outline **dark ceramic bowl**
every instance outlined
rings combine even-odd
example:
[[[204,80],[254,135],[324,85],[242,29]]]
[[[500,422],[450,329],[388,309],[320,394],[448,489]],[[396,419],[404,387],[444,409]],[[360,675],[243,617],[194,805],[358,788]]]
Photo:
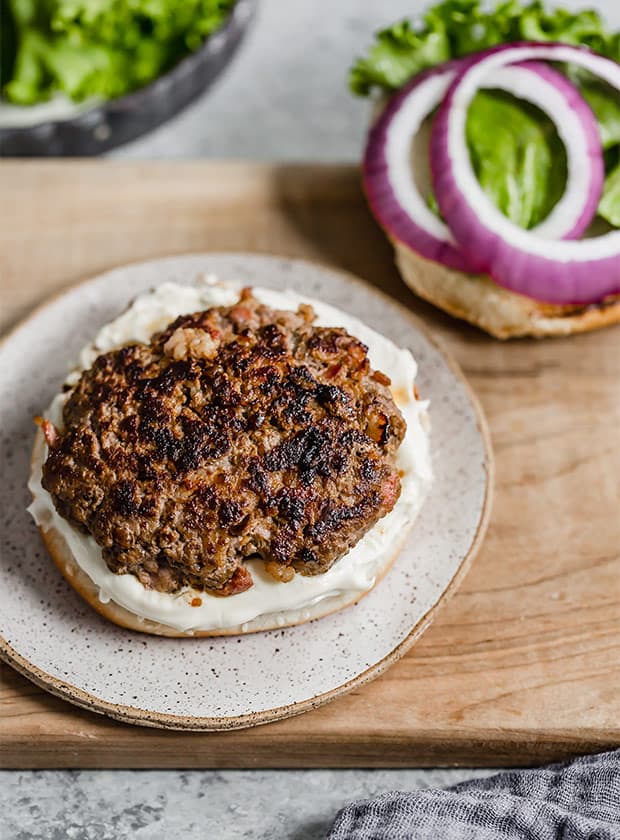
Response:
[[[94,156],[132,140],[154,129],[184,109],[210,86],[233,57],[253,17],[256,0],[238,0],[222,27],[207,38],[201,48],[183,59],[168,72],[143,88],[124,96],[84,111],[65,120],[50,121],[28,126],[0,128],[0,157],[31,156]]]

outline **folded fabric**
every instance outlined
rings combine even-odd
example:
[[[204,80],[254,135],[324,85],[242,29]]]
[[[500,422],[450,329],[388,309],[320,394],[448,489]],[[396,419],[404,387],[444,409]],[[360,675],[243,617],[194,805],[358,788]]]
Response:
[[[463,783],[444,790],[433,789],[387,793],[375,799],[351,804],[340,811],[327,840],[620,840],[620,750],[579,758],[573,761],[532,770],[517,770]]]

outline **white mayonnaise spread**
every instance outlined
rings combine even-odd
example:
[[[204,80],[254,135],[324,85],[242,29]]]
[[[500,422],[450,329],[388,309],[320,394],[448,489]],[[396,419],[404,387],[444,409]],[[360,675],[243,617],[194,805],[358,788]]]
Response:
[[[247,561],[255,585],[235,596],[217,597],[188,588],[173,594],[146,589],[132,574],[117,575],[109,570],[94,539],[76,530],[56,512],[51,496],[41,487],[41,470],[46,454],[34,464],[29,486],[34,498],[29,510],[38,525],[45,529],[53,527],[62,534],[79,565],[99,588],[101,602],[114,601],[138,616],[156,621],[181,631],[222,629],[240,626],[256,618],[268,616],[281,625],[304,619],[304,610],[326,599],[339,599],[350,594],[352,599],[371,589],[389,557],[397,550],[409,525],[419,512],[432,479],[428,431],[427,402],[415,400],[413,390],[417,367],[411,352],[402,349],[355,318],[331,306],[293,292],[254,288],[255,298],[273,308],[295,310],[300,303],[310,303],[316,312],[316,325],[344,328],[367,345],[371,366],[388,374],[391,379],[393,396],[406,420],[407,433],[397,453],[397,463],[402,475],[402,491],[394,509],[377,523],[357,544],[326,573],[315,576],[296,575],[289,583],[278,582],[266,573],[260,560]],[[210,276],[198,279],[195,285],[165,284],[150,292],[140,295],[123,314],[100,330],[93,343],[82,350],[77,368],[68,378],[67,383],[75,383],[80,371],[89,367],[98,355],[132,341],[148,342],[154,332],[162,329],[179,315],[219,305],[230,305],[238,299],[238,289]],[[57,427],[62,427],[62,408],[66,395],[58,394],[45,414]]]

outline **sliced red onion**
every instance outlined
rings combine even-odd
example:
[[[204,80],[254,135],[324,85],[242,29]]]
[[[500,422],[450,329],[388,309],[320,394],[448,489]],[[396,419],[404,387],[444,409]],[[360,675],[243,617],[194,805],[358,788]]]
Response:
[[[472,59],[454,81],[435,120],[431,148],[431,165],[438,204],[455,238],[478,269],[489,273],[499,285],[539,300],[560,304],[597,302],[608,295],[620,293],[620,231],[578,241],[558,241],[558,228],[566,227],[565,238],[583,233],[596,211],[602,183],[602,154],[599,135],[587,129],[591,112],[576,90],[564,121],[555,122],[569,159],[567,188],[563,197],[546,219],[537,228],[528,231],[511,222],[493,204],[481,188],[472,167],[465,136],[467,110],[476,92],[503,69],[516,62],[546,60],[572,63],[587,69],[620,91],[620,65],[585,49],[562,44],[521,43],[496,47]],[[575,146],[586,135],[590,166],[575,166],[581,152]]]
[[[422,255],[455,269],[467,272],[481,270],[478,260],[467,255],[452,236],[450,230],[428,207],[412,175],[411,144],[426,117],[438,106],[453,81],[476,57],[470,57],[442,65],[418,76],[393,98],[370,131],[364,161],[364,185],[373,213],[388,232]],[[580,109],[578,118],[574,118],[575,102],[579,97],[577,90],[563,75],[543,64],[529,62],[525,64],[501,67],[480,86],[501,89],[536,105],[546,112],[559,129],[568,121],[575,135],[571,147],[567,146],[569,171],[574,170],[579,174],[544,223],[547,236],[560,238],[581,235],[592,217],[601,192],[604,175],[597,124],[588,106]],[[592,145],[598,149],[598,156],[592,156]],[[579,218],[579,224],[575,223],[575,213]],[[596,193],[593,206],[591,196]]]
[[[363,162],[363,176],[364,188],[373,213],[382,226],[393,236],[423,256],[458,270],[469,272],[476,270],[456,244],[448,228],[429,208],[412,175],[411,145],[423,122],[442,100],[463,62],[453,61],[431,69],[417,76],[389,101],[385,109],[370,129]]]

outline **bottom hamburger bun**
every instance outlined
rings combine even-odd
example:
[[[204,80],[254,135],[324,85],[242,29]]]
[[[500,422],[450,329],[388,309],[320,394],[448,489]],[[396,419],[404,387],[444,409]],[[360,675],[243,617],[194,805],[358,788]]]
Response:
[[[353,596],[349,593],[336,597],[327,598],[303,610],[303,618],[300,610],[284,611],[276,614],[260,616],[242,625],[216,630],[181,631],[161,623],[142,618],[113,601],[102,602],[99,597],[99,589],[77,563],[62,535],[53,527],[46,530],[40,527],[39,530],[45,545],[56,566],[71,586],[103,617],[124,628],[149,634],[178,638],[185,637],[207,637],[241,635],[295,626],[329,615],[356,604],[375,587],[390,569],[400,550],[400,546],[386,561],[378,573],[372,588],[365,592],[357,593]]]
[[[597,304],[587,305],[559,305],[540,302],[503,288],[484,275],[470,275],[451,269],[422,257],[401,242],[393,241],[396,252],[396,263],[405,282],[417,295],[452,315],[476,325],[497,338],[563,336],[590,331],[620,322],[620,295]]]
[[[377,573],[373,587],[365,592],[349,593],[325,599],[304,609],[284,610],[275,614],[259,616],[244,624],[222,629],[181,631],[161,623],[143,618],[111,600],[104,602],[99,597],[99,588],[81,568],[69,548],[62,534],[54,527],[47,528],[39,527],[39,531],[52,560],[68,582],[99,614],[121,627],[149,634],[172,637],[207,637],[239,635],[294,626],[323,617],[358,603],[382,579],[392,566],[402,547],[413,523],[406,529],[396,550],[386,558]],[[42,433],[37,431],[31,459],[31,466],[33,470],[44,454],[45,445]]]
[[[102,616],[123,627],[151,634],[179,637],[235,635],[302,624],[355,604],[387,573],[423,505],[432,477],[426,401],[420,399],[415,387],[417,367],[411,353],[340,310],[297,293],[258,288],[241,298],[238,288],[209,276],[198,278],[192,286],[166,283],[139,296],[123,313],[103,327],[79,355],[78,365],[46,411],[33,448],[29,486],[34,500],[29,508],[54,562],[71,585]],[[102,352],[114,352],[129,342],[145,345],[147,355],[151,336],[187,312],[199,312],[221,305],[221,319],[236,305],[237,317],[250,319],[250,307],[292,315],[304,304],[312,306],[319,329],[349,329],[375,361],[390,371],[392,406],[401,410],[402,436],[383,490],[389,508],[381,513],[380,472],[371,472],[373,506],[357,531],[344,532],[335,562],[297,571],[290,582],[276,581],[256,552],[237,565],[252,577],[239,593],[220,596],[210,591],[210,583],[179,577],[160,589],[150,579],[125,565],[108,563],[100,547],[118,539],[109,521],[118,511],[113,505],[100,518],[97,533],[71,523],[87,521],[82,509],[74,516],[64,503],[67,498],[90,507],[94,487],[104,493],[121,475],[132,477],[135,463],[120,459],[111,471],[104,459],[96,460],[88,446],[90,431],[79,439],[71,438],[54,472],[56,484],[41,484],[48,443],[54,450],[58,432],[64,425],[63,408],[82,370],[104,379],[107,370],[92,365]],[[193,557],[204,528],[206,540],[220,535],[218,518],[203,519],[190,518],[180,528],[175,558]],[[150,514],[133,505],[115,520],[125,548]],[[361,474],[353,463],[342,484],[342,499],[358,498],[351,489]],[[138,560],[150,560],[150,546],[160,546],[158,530],[147,530]],[[379,379],[358,386],[371,395],[387,385]],[[232,453],[241,469],[252,449]],[[87,410],[103,412],[99,389],[94,388],[95,404]],[[174,500],[174,478],[163,488]],[[319,503],[309,516],[324,516]],[[400,494],[394,495],[396,474],[400,477]],[[335,496],[328,486],[322,490],[327,500]],[[149,439],[136,439],[150,453]],[[252,527],[263,528],[262,512]],[[88,465],[74,474],[70,472],[75,464]],[[130,412],[141,405],[138,401],[122,411]],[[181,352],[189,352],[185,335]],[[304,540],[304,532],[298,528],[297,539]],[[114,371],[116,384],[122,365]],[[270,492],[278,490],[273,478]],[[359,424],[366,429],[365,414]],[[124,434],[120,425],[113,434]],[[368,485],[361,481],[359,493]],[[238,485],[244,493],[244,479]]]

